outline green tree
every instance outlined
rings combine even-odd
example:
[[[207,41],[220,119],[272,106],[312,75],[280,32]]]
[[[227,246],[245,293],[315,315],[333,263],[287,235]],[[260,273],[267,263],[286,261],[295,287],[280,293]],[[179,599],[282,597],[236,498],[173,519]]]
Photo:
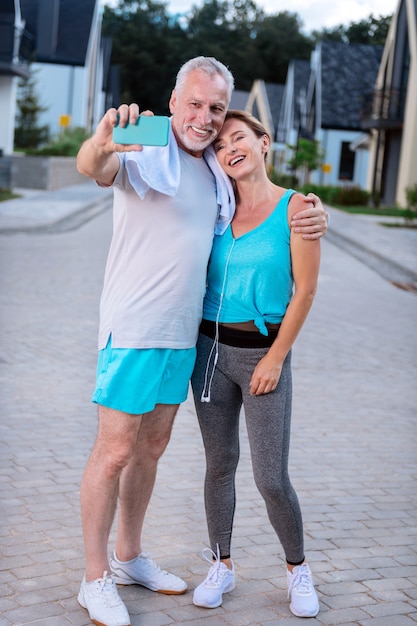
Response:
[[[227,1],[210,0],[203,3],[202,7],[193,6],[187,19],[186,31],[189,45],[190,57],[199,55],[212,56],[227,64],[224,58],[224,50],[229,47],[230,37],[230,32],[228,18],[229,5]]]
[[[201,7],[194,6],[189,15],[186,27],[188,39],[192,53],[188,57],[199,55],[214,56],[230,68],[235,78],[236,87],[239,89],[250,90],[255,76],[263,75],[266,71],[258,47],[256,38],[260,23],[264,17],[263,11],[259,9],[252,0],[206,0]]]
[[[286,11],[273,15],[265,16],[263,20],[259,23],[256,38],[256,46],[262,61],[261,68],[266,68],[265,75],[254,75],[252,79],[263,78],[267,81],[281,84],[285,83],[287,72],[288,64],[291,59],[308,59],[313,48],[311,40],[301,33],[302,22],[297,14]]]
[[[404,219],[406,226],[412,226],[417,218],[417,184],[407,187],[405,190],[406,193],[407,207],[404,213]]]
[[[351,23],[346,30],[346,36],[349,42],[353,44],[361,44],[384,45],[386,40],[387,35],[392,16],[388,16],[376,18],[371,14],[368,19],[355,23]]]
[[[41,106],[36,89],[36,80],[35,73],[31,71],[29,78],[20,80],[18,86],[17,111],[14,138],[14,144],[16,149],[27,150],[36,149],[49,141],[49,126],[39,126],[39,115],[48,108]]]
[[[159,114],[168,113],[167,103],[173,86],[173,80],[179,67],[187,57],[187,35],[179,22],[179,18],[170,16],[167,12],[165,3],[148,0],[122,0],[115,10],[105,7],[103,18],[103,34],[112,38],[112,63],[120,66],[121,71],[122,101],[128,103],[137,100],[142,110],[150,109]]]
[[[234,75],[236,88],[249,91],[255,79],[281,84],[285,82],[289,60],[295,59],[308,59],[317,40],[324,38],[353,43],[384,43],[391,17],[374,18],[371,14],[368,20],[314,32],[311,36],[303,34],[301,20],[297,14],[286,11],[271,15],[265,14],[253,0],[205,0],[199,5],[195,4],[184,14],[171,16],[167,11],[167,3],[156,0],[120,0],[116,8],[105,7],[103,18],[103,34],[113,39],[112,63],[121,67],[122,102],[138,101],[142,110],[148,108],[157,113],[168,113],[167,105],[177,71],[185,61],[197,55],[214,56],[228,66]]]
[[[341,25],[333,28],[325,28],[318,30],[313,30],[311,36],[314,42],[317,42],[322,40],[338,42],[346,42],[345,27]]]
[[[294,151],[293,156],[288,162],[288,164],[295,173],[299,169],[301,174],[300,180],[302,186],[310,182],[310,173],[318,168],[322,165],[324,157],[324,151],[320,146],[319,142],[303,138],[298,139],[297,146],[287,146]]]
[[[417,184],[415,184],[415,185],[407,187],[405,191],[406,191],[407,207],[412,211],[417,212]]]
[[[332,29],[323,29],[319,31],[313,31],[312,36],[315,41],[323,39],[353,44],[359,44],[384,45],[387,35],[392,16],[390,15],[377,18],[371,14],[368,19],[365,19],[358,22],[350,22],[349,26],[341,25],[337,26]]]

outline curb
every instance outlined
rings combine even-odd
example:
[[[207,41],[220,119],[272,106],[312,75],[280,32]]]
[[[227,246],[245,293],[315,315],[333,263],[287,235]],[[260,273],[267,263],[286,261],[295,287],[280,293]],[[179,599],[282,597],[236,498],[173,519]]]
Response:
[[[376,272],[382,277],[395,285],[417,293],[417,273],[386,257],[375,251],[333,229],[329,226],[328,232],[326,236],[327,240],[350,254],[365,264]]]
[[[81,226],[112,207],[112,197],[105,197],[94,201],[55,221],[37,225],[17,227],[0,227],[0,234],[10,235],[19,234],[44,234],[65,232],[75,230]]]

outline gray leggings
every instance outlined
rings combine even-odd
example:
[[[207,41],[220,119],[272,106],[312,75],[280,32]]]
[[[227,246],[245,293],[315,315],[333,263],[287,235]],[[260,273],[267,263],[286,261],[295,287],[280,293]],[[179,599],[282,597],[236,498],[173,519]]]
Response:
[[[209,354],[214,340],[200,333],[197,345],[197,358],[192,380],[193,392],[206,455],[205,500],[207,522],[211,547],[214,552],[219,544],[221,558],[229,557],[235,505],[235,475],[239,459],[239,415],[243,403],[244,408],[255,483],[264,500],[270,521],[283,547],[287,561],[296,565],[304,560],[303,529],[301,512],[297,496],[289,478],[288,469],[292,393],[291,358],[290,353],[285,360],[277,390],[268,394],[253,397],[249,393],[249,382],[256,365],[269,348],[242,348],[219,344],[219,354],[211,389],[211,400],[208,404],[200,401]]]

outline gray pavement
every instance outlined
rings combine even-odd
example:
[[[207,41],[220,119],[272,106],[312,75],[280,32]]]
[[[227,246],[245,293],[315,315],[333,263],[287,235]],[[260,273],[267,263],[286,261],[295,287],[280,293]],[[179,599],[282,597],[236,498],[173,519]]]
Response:
[[[319,288],[314,306],[293,351],[294,397],[291,474],[300,498],[304,517],[307,555],[319,593],[321,612],[308,623],[335,626],[407,626],[417,623],[417,383],[417,231],[382,227],[374,218],[354,217],[332,210],[329,235],[324,239]],[[105,260],[111,233],[110,192],[87,183],[57,192],[25,192],[25,198],[0,204],[0,387],[2,400],[0,422],[0,626],[35,624],[45,626],[90,625],[86,611],[79,607],[76,597],[84,566],[78,502],[80,481],[96,431],[96,410],[89,400],[94,383],[98,306]],[[207,543],[203,501],[203,450],[191,398],[180,408],[169,447],[162,460],[146,523],[144,545],[161,565],[188,580],[190,592],[182,596],[164,596],[139,587],[122,587],[120,591],[129,609],[133,626],[197,625],[262,626],[301,624],[304,620],[292,616],[287,606],[283,552],[270,527],[262,501],[253,482],[244,424],[242,419],[242,454],[237,479],[237,504],[233,548],[238,584],[217,610],[194,608],[191,591],[205,576],[207,564],[198,556]]]

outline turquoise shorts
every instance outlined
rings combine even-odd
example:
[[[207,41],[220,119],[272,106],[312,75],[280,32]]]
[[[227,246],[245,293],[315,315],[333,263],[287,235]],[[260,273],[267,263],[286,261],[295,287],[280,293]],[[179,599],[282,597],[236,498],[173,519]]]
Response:
[[[134,349],[112,348],[110,338],[106,348],[99,351],[98,356],[96,379],[96,387],[92,398],[93,402],[122,412],[139,415],[152,411],[157,404],[180,404],[187,399],[190,378],[194,367],[196,355],[196,349]]]

